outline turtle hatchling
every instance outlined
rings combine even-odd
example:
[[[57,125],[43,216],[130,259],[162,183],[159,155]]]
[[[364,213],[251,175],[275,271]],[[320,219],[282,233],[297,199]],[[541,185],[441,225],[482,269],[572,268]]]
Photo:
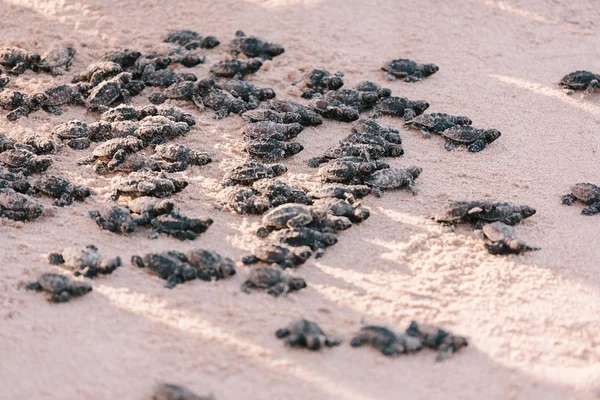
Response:
[[[184,170],[189,165],[203,166],[213,161],[208,153],[194,150],[180,144],[163,144],[155,147],[154,151],[155,151],[154,155],[169,162],[180,164],[179,170]]]
[[[234,261],[228,257],[224,257],[215,251],[200,249],[196,249],[186,253],[187,263],[196,270],[197,278],[204,281],[219,280],[228,278],[236,274],[236,270]]]
[[[57,46],[41,56],[41,61],[39,65],[39,69],[45,72],[51,73],[53,75],[60,75],[68,71],[72,63],[76,51],[70,47]]]
[[[253,188],[262,195],[269,199],[272,207],[276,207],[287,203],[312,204],[312,200],[307,195],[305,190],[293,186],[283,181],[276,179],[272,180],[259,180],[253,184]]]
[[[81,201],[92,195],[92,190],[88,187],[81,185],[76,185],[64,178],[51,175],[39,179],[33,186],[35,191],[56,199],[53,204],[60,207],[71,205],[73,201]]]
[[[68,302],[72,297],[80,297],[92,291],[92,286],[86,282],[76,281],[69,277],[63,275],[52,273],[44,273],[35,282],[31,283],[26,286],[26,290],[45,291],[49,293],[48,301],[54,303]]]
[[[377,135],[381,137],[387,141],[391,143],[402,144],[402,140],[399,134],[398,130],[392,127],[381,124],[375,120],[370,118],[368,119],[361,119],[357,121],[353,124],[352,133]]]
[[[343,80],[344,72],[337,72],[333,74],[325,70],[314,69],[305,73],[301,81],[309,90],[304,91],[301,97],[306,99],[310,99],[317,94],[322,94],[329,90],[337,90],[341,88],[345,82]]]
[[[89,245],[85,247],[70,247],[65,249],[58,253],[52,253],[47,257],[51,265],[63,265],[73,270],[75,276],[83,275],[84,277],[93,278],[100,274],[111,274],[117,268],[121,266],[121,261],[120,257],[110,258],[102,257],[99,252],[97,247],[93,245]]]
[[[297,123],[286,124],[268,121],[262,121],[260,122],[246,124],[242,130],[244,137],[251,140],[256,139],[273,139],[283,141],[292,139],[298,135],[304,128],[301,124]]]
[[[359,223],[369,218],[370,214],[369,209],[360,205],[360,202],[355,202],[351,204],[347,199],[329,198],[325,198],[314,201],[313,208],[321,210],[330,215],[347,217],[352,223]]]
[[[280,100],[271,100],[270,105],[274,110],[285,115],[293,114],[297,114],[297,121],[289,121],[292,122],[298,122],[304,126],[315,126],[323,124],[323,118],[313,109],[296,102]]]
[[[252,251],[251,255],[247,256],[242,259],[242,262],[247,265],[254,264],[261,262],[272,264],[276,264],[283,269],[295,267],[302,264],[308,260],[313,253],[309,247],[293,247],[271,243],[267,243],[256,246]]]
[[[29,52],[18,47],[0,48],[0,66],[4,67],[7,72],[16,75],[20,75],[29,69],[35,71],[38,69],[41,59],[40,54]]]
[[[350,343],[352,347],[360,347],[366,344],[370,344],[386,356],[392,356],[420,351],[423,346],[420,339],[409,335],[398,332],[393,328],[382,326],[369,325],[362,328],[356,336],[352,339]]]
[[[287,171],[287,167],[281,164],[267,165],[253,161],[251,161],[237,166],[229,170],[224,176],[221,182],[221,186],[224,187],[238,185],[250,185],[257,181],[262,179],[273,178],[281,175]]]
[[[484,224],[499,221],[511,226],[515,225],[525,219],[530,217],[536,213],[535,209],[529,206],[506,202],[476,201],[458,201],[450,204],[448,208],[436,215],[433,219],[438,222],[451,224],[462,222],[471,223],[478,227],[482,227]]]
[[[85,71],[84,71],[72,79],[72,83],[86,82],[90,84],[90,87],[94,87],[98,85],[102,82],[111,78],[123,72],[123,69],[121,65],[117,63],[108,61],[103,61],[90,64]]]
[[[134,231],[136,226],[136,222],[132,216],[129,209],[121,206],[111,206],[108,210],[104,211],[93,210],[89,212],[89,215],[101,229],[116,233],[130,233]]]
[[[267,289],[267,293],[276,297],[283,295],[289,292],[303,289],[307,286],[305,280],[302,278],[293,276],[288,274],[278,267],[260,267],[258,268],[252,268],[247,281],[241,286],[242,291],[249,293],[251,289],[255,288],[260,289]]]
[[[113,199],[117,199],[122,195],[133,197],[150,196],[162,198],[181,191],[188,185],[187,181],[180,180],[170,177],[165,172],[145,171],[137,171],[131,173],[127,176],[118,179],[114,187],[114,192]]]
[[[233,95],[233,96],[241,99],[248,104],[250,109],[257,108],[260,102],[272,99],[277,96],[275,92],[272,88],[262,88],[245,81],[233,79],[234,80],[229,80],[222,83],[222,88]]]
[[[196,279],[196,270],[187,263],[187,258],[184,253],[173,251],[167,251],[160,253],[149,253],[142,257],[134,255],[131,260],[133,265],[141,268],[145,268],[152,273],[167,281],[165,287],[170,289],[181,283]]]
[[[293,347],[305,347],[311,350],[319,350],[322,346],[333,347],[341,344],[341,340],[336,338],[327,336],[316,323],[305,319],[300,319],[289,324],[286,328],[278,329],[275,333],[276,337],[280,339],[285,339],[286,344]]]
[[[372,193],[379,197],[381,196],[383,191],[388,190],[401,189],[399,188],[407,187],[411,190],[413,194],[417,193],[415,181],[422,172],[422,168],[415,166],[411,166],[407,168],[390,168],[377,171],[368,176],[364,180],[364,184],[372,187]]]
[[[197,98],[194,102],[200,107],[205,106],[214,110],[216,119],[220,119],[226,117],[230,114],[240,114],[246,111],[250,107],[243,99],[236,97],[227,91],[223,90],[221,86],[217,84],[215,80],[211,79],[203,79],[195,83],[195,91],[193,96]]]
[[[18,193],[14,190],[9,188],[0,188],[0,217],[11,219],[17,221],[26,221],[35,219],[41,216],[44,210],[43,205],[25,195]]]
[[[272,109],[266,108],[259,108],[257,109],[249,110],[245,112],[241,115],[244,120],[249,123],[266,122],[274,122],[280,124],[285,124],[298,123],[302,119],[300,114],[292,112],[279,112]]]
[[[126,205],[134,218],[136,223],[142,225],[150,224],[151,220],[161,215],[169,214],[173,211],[175,206],[173,202],[167,199],[159,199],[152,197],[143,196],[130,200]]]
[[[514,231],[514,228],[501,222],[494,222],[494,223],[483,225],[481,235],[484,240],[484,244],[489,253],[494,255],[505,254],[518,254],[525,251],[539,250],[539,247],[529,245],[517,237]]]
[[[230,44],[231,51],[232,55],[237,56],[237,54],[241,53],[250,58],[257,57],[264,60],[271,59],[283,53],[285,48],[282,45],[273,43],[266,42],[259,38],[254,36],[247,36],[242,30],[235,32],[235,37]]]
[[[391,96],[381,100],[375,107],[371,117],[376,118],[380,116],[380,115],[396,117],[403,117],[405,121],[409,121],[415,117],[422,114],[429,107],[429,103],[423,100],[413,101],[403,97]]]
[[[35,173],[40,173],[46,171],[52,163],[52,158],[45,156],[38,156],[32,152],[20,147],[16,147],[16,148],[0,153],[0,164],[6,167],[12,172],[20,172],[26,175],[31,175]]]
[[[259,195],[258,191],[252,188],[246,187],[228,187],[221,190],[218,195],[220,203],[224,210],[234,212],[241,214],[263,214],[272,206],[268,198]]]
[[[113,62],[119,64],[123,68],[129,68],[133,66],[138,58],[141,56],[141,52],[133,49],[126,48],[121,50],[112,50],[105,53],[101,56],[101,60]]]
[[[220,44],[219,40],[213,36],[209,36],[203,37],[200,33],[189,30],[179,30],[177,31],[170,32],[163,37],[163,42],[173,43],[184,47],[189,50],[192,50],[197,48],[212,49]]]
[[[434,113],[428,114],[424,113],[406,122],[407,125],[420,129],[423,134],[428,138],[432,133],[439,134],[446,130],[454,127],[458,125],[461,126],[471,125],[472,121],[468,118],[463,116],[455,116],[443,113]]]
[[[462,336],[457,336],[445,330],[435,326],[427,324],[422,324],[415,321],[412,321],[409,327],[406,331],[406,335],[419,339],[425,347],[431,348],[437,350],[436,362],[443,361],[459,350],[463,347],[468,346],[468,339]]]
[[[593,92],[600,87],[600,75],[592,72],[586,71],[576,71],[568,74],[562,78],[559,84],[562,87],[573,90],[584,90],[589,93]]]
[[[284,158],[290,157],[299,153],[304,149],[303,145],[297,142],[286,142],[268,138],[266,139],[255,139],[244,143],[243,151],[247,152],[252,159],[259,159],[264,162],[270,163],[278,161]]]
[[[31,185],[27,180],[26,176],[21,173],[17,173],[9,171],[6,167],[0,166],[0,188],[9,188],[14,190],[17,192],[25,194],[31,194]]]
[[[405,82],[416,82],[435,73],[440,69],[436,64],[421,64],[408,59],[397,59],[386,63],[381,67],[386,73],[386,77],[391,80],[395,80],[398,78],[403,78]]]
[[[342,122],[351,122],[359,119],[359,113],[355,108],[346,105],[338,100],[324,98],[319,96],[311,101],[310,106],[323,117]]]
[[[131,97],[140,93],[145,87],[144,83],[139,80],[134,80],[132,74],[128,72],[123,72],[108,80],[102,82],[91,91],[88,97],[87,102],[89,108],[94,111],[98,110],[102,111],[106,111],[106,107],[121,103],[128,103]]]
[[[164,233],[181,240],[193,240],[200,234],[206,232],[213,222],[213,220],[209,218],[192,218],[184,216],[177,212],[174,211],[168,214],[162,214],[150,220],[153,229],[149,232],[149,236],[153,238],[159,233]]]
[[[32,146],[33,152],[37,155],[42,155],[46,154],[55,153],[59,150],[60,146],[57,142],[51,139],[46,136],[34,133],[24,137],[22,143],[28,146]],[[0,151],[2,147],[0,143]]]
[[[308,247],[314,252],[316,258],[319,258],[324,255],[326,247],[332,246],[336,244],[338,240],[336,235],[331,232],[322,232],[316,229],[305,227],[297,227],[299,228],[284,229],[277,231],[271,238],[274,242],[281,243],[291,247],[299,247],[297,248]]]
[[[78,120],[74,120],[55,126],[52,132],[53,137],[58,141],[64,142],[71,148],[75,150],[82,150],[88,148],[91,144],[89,128],[87,123]]]
[[[446,140],[444,147],[448,151],[454,150],[457,144],[466,145],[469,152],[480,152],[489,144],[496,140],[501,136],[501,132],[495,129],[487,129],[487,130],[475,128],[468,126],[455,125],[455,126],[445,130],[441,134]]]
[[[364,179],[376,171],[389,168],[388,164],[377,160],[371,161],[366,161],[363,159],[355,157],[345,157],[332,160],[320,166],[318,173],[324,182],[335,183],[356,184],[360,185],[364,184]]]
[[[349,199],[360,199],[371,193],[371,188],[366,185],[355,185],[333,184],[326,184],[318,187],[308,193],[308,196],[318,199],[328,198]]]
[[[246,61],[237,59],[231,60],[223,60],[210,67],[210,72],[219,77],[233,78],[238,79],[243,79],[246,75],[255,73],[262,67],[263,63],[258,58],[253,58]]]
[[[587,206],[582,209],[581,214],[586,215],[594,215],[600,212],[600,187],[590,183],[577,183],[571,187],[571,193],[562,196],[562,204],[567,205],[571,205],[577,201],[581,202]]]
[[[265,237],[274,230],[279,229],[305,226],[311,223],[316,218],[324,218],[324,212],[320,213],[316,213],[310,206],[303,204],[287,203],[274,208],[264,215],[262,221],[263,226],[256,232],[259,237]]]

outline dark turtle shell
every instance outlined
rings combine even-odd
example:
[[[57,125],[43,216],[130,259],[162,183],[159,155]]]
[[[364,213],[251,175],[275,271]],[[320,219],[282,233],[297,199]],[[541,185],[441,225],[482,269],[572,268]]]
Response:
[[[573,89],[577,89],[581,90],[586,89],[591,82],[595,80],[600,80],[600,75],[587,71],[577,71],[568,74],[561,79],[560,85]]]
[[[484,131],[479,129],[474,128],[470,126],[456,126],[445,130],[440,134],[454,141],[462,143],[472,143],[480,139]]]
[[[263,216],[263,223],[265,226],[286,227],[287,222],[291,219],[303,214],[308,219],[312,218],[312,211],[309,206],[302,204],[288,203],[274,208]]]
[[[277,267],[271,268],[266,267],[264,268],[253,268],[250,273],[248,280],[253,284],[259,287],[267,288],[282,282],[285,273],[281,268]]]
[[[571,191],[574,196],[581,201],[585,203],[590,203],[600,199],[600,187],[596,185],[589,183],[577,183],[571,187]]]

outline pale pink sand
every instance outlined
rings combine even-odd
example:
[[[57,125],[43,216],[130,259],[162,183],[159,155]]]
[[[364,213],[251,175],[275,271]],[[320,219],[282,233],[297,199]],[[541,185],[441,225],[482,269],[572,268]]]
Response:
[[[215,153],[216,163],[184,172],[192,184],[176,197],[184,212],[211,215],[216,223],[194,243],[167,238],[148,240],[141,231],[126,238],[98,230],[86,213],[108,201],[107,180],[74,163],[83,154],[66,149],[57,155],[51,171],[94,187],[100,193],[83,204],[56,210],[53,216],[25,224],[2,222],[0,229],[0,399],[147,399],[155,382],[165,380],[183,384],[200,393],[214,393],[218,399],[579,399],[600,397],[600,217],[581,217],[579,207],[561,207],[559,199],[575,181],[599,182],[600,95],[582,101],[580,94],[569,97],[558,90],[557,80],[576,69],[598,70],[600,9],[594,0],[581,0],[569,5],[539,0],[501,1],[298,0],[142,1],[6,0],[0,4],[0,42],[41,51],[58,42],[76,47],[77,55],[71,74],[59,78],[64,82],[106,50],[127,46],[149,52],[168,30],[187,28],[218,36],[223,45],[208,53],[207,63],[192,70],[201,77],[225,52],[227,43],[238,29],[284,44],[287,51],[249,80],[276,88],[279,98],[293,97],[289,84],[312,66],[345,71],[347,87],[367,78],[386,85],[396,94],[430,101],[430,110],[471,116],[476,126],[500,128],[503,137],[480,154],[444,151],[440,138],[425,139],[417,132],[401,131],[407,155],[389,162],[395,166],[422,165],[418,196],[399,191],[364,200],[373,213],[368,221],[341,234],[339,243],[320,260],[312,260],[297,271],[310,283],[308,289],[277,300],[259,292],[248,296],[238,290],[248,270],[241,266],[234,279],[211,284],[195,281],[166,291],[162,281],[128,264],[106,278],[96,278],[92,294],[64,305],[49,305],[42,295],[26,292],[22,285],[43,272],[60,270],[47,264],[43,255],[68,245],[96,244],[102,252],[128,260],[134,254],[169,249],[212,248],[239,259],[252,242],[247,231],[259,221],[214,210],[212,188],[226,168],[243,157],[235,148],[242,122],[238,116],[215,122],[210,110],[198,115],[199,124],[180,142]],[[507,200],[534,206],[539,212],[516,229],[524,238],[544,248],[540,251],[516,257],[488,256],[476,234],[464,227],[453,233],[426,219],[452,200],[464,199]],[[403,329],[413,319],[438,323],[471,338],[471,346],[442,364],[433,364],[433,351],[389,360],[371,349],[352,349],[347,342],[363,323],[383,323]],[[315,320],[327,331],[344,338],[344,345],[318,353],[286,349],[274,336],[274,331],[300,315]],[[287,163],[294,181],[311,185],[317,181],[305,162],[350,132],[350,125],[328,122],[299,136],[306,150]],[[439,64],[440,71],[420,84],[387,83],[378,67],[382,62],[399,56]],[[0,132],[16,137],[30,131],[49,132],[54,125],[75,118],[91,121],[96,117],[76,107],[57,118],[39,112],[15,125],[0,117]],[[32,91],[51,82],[50,76],[28,73],[14,80],[13,86]],[[400,120],[382,120],[402,129]],[[134,100],[143,104],[150,90]]]

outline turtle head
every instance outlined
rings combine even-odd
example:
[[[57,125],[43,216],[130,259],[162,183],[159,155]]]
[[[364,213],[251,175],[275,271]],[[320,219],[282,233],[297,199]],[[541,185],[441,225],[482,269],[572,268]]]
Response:
[[[206,96],[210,91],[216,84],[215,80],[210,78],[206,78],[196,82],[195,87],[195,89],[196,93],[202,97]]]
[[[456,116],[456,123],[459,125],[471,125],[472,123],[471,119],[467,117],[462,116],[458,116],[457,118]]]
[[[274,176],[279,176],[286,172],[287,172],[287,168],[285,165],[281,164],[275,164],[271,166],[271,170]]]
[[[326,246],[330,246],[335,245],[338,241],[337,236],[334,234],[330,232],[326,232],[322,234],[322,241]]]
[[[285,51],[283,46],[279,44],[270,43],[268,46],[266,51],[269,56],[273,57],[277,56],[281,54]]]
[[[299,290],[306,287],[306,282],[303,278],[297,277],[292,277],[291,279],[290,277],[288,284],[290,288],[290,290]]]
[[[144,268],[145,266],[143,259],[139,256],[132,256],[131,261],[133,265],[138,267],[140,268]]]
[[[81,296],[92,291],[92,286],[86,282],[73,281],[70,291],[70,293],[74,296]]]
[[[204,38],[203,38],[201,42],[201,47],[207,49],[211,49],[218,46],[221,42],[214,36],[208,36]]]
[[[38,65],[41,61],[41,57],[39,54],[35,53],[29,53],[26,57],[26,62],[31,65]]]
[[[497,139],[501,136],[501,132],[495,129],[490,129],[485,131],[485,136],[487,143],[491,143]]]
[[[343,85],[344,84],[343,79],[343,73],[339,72],[334,75],[330,77],[327,81],[326,85],[329,90],[336,90],[340,89]]]
[[[423,100],[421,100],[413,102],[413,107],[411,107],[415,110],[415,114],[418,115],[422,114],[425,110],[429,108],[429,104],[428,102]]]
[[[367,92],[363,92],[361,95],[361,99],[364,103],[368,104],[372,104],[376,103],[379,99],[380,95],[376,92],[372,92],[371,91]]]
[[[300,143],[294,142],[290,142],[292,143],[287,143],[285,151],[286,155],[291,156],[292,156],[299,153],[300,152],[304,149],[303,145]]]
[[[439,67],[437,65],[433,64],[426,64],[424,65],[423,66],[423,72],[426,77],[435,73],[439,70]]]
[[[393,145],[389,145],[388,152],[387,156],[394,157],[400,156],[404,154],[404,151],[401,145],[397,144],[391,144]]]
[[[533,208],[528,206],[521,206],[521,212],[524,218],[527,218],[535,214],[536,212],[537,211]]]
[[[312,250],[308,247],[307,246],[303,246],[295,249],[294,252],[295,257],[302,263],[309,259],[312,255],[313,254]]]
[[[415,166],[411,166],[406,169],[406,170],[413,180],[417,178],[422,172],[422,168],[420,167]]]
[[[235,263],[231,260],[232,259],[226,258],[222,264],[218,267],[217,272],[219,279],[222,279],[227,278],[236,274]]]
[[[392,93],[391,89],[387,88],[379,88],[377,92],[379,97],[381,98],[390,97]]]
[[[352,222],[346,217],[340,216],[330,216],[327,221],[327,225],[336,231],[346,230],[352,226]]]
[[[251,73],[258,71],[262,66],[262,61],[256,58],[252,58],[254,59],[249,59],[247,62],[247,70]]]
[[[271,99],[275,97],[276,97],[276,95],[275,91],[271,88],[262,88],[258,90],[258,96],[259,100],[263,101]]]

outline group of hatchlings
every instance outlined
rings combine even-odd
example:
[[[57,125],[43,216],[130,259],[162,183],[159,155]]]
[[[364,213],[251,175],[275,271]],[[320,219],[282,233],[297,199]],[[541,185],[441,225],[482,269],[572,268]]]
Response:
[[[344,73],[313,69],[296,82],[308,104],[276,99],[276,91],[246,82],[243,78],[258,71],[264,62],[284,53],[284,47],[238,31],[229,46],[229,57],[210,67],[211,76],[203,79],[170,66],[192,67],[205,62],[203,51],[219,46],[219,39],[183,29],[165,35],[157,53],[145,54],[130,49],[110,51],[74,78],[72,84],[51,86],[37,93],[24,93],[8,88],[11,78],[28,70],[56,75],[68,72],[76,50],[59,46],[41,56],[16,47],[0,49],[0,108],[8,110],[7,118],[13,122],[41,109],[59,116],[62,106],[78,105],[100,114],[100,120],[90,123],[75,120],[55,126],[50,135],[32,134],[17,141],[0,134],[0,216],[19,221],[29,221],[44,215],[44,206],[34,198],[40,195],[52,197],[56,206],[64,207],[93,195],[93,190],[52,174],[32,181],[30,176],[44,172],[53,164],[50,155],[65,146],[81,152],[97,142],[91,154],[78,160],[80,165],[89,165],[98,175],[128,174],[115,178],[112,206],[90,212],[90,218],[101,228],[117,234],[128,234],[143,225],[152,239],[163,233],[182,240],[192,240],[212,226],[212,218],[183,216],[167,197],[184,189],[189,183],[170,175],[193,166],[203,166],[213,161],[208,153],[168,142],[188,133],[196,122],[195,116],[165,101],[191,101],[200,111],[211,108],[218,119],[237,113],[245,120],[241,150],[249,155],[247,161],[227,171],[216,194],[221,208],[234,213],[263,215],[262,225],[255,234],[263,240],[241,261],[247,265],[255,264],[241,290],[262,288],[275,297],[306,287],[304,279],[285,272],[312,257],[322,257],[326,248],[337,243],[337,233],[369,218],[370,212],[360,201],[370,193],[380,197],[384,191],[406,187],[416,194],[416,180],[423,171],[420,167],[393,168],[381,158],[402,156],[404,151],[398,129],[377,122],[379,116],[401,117],[407,127],[419,130],[427,137],[442,136],[448,151],[462,144],[470,152],[479,152],[502,135],[498,130],[474,128],[468,117],[426,112],[430,104],[392,95],[391,90],[371,81],[360,82],[351,89],[344,89]],[[512,226],[536,213],[533,208],[506,202],[457,201],[433,218],[444,224],[469,223],[480,229],[485,246],[491,254],[513,254],[537,249],[517,237]],[[236,262],[213,251],[200,249],[185,253],[174,251],[134,256],[130,262],[164,279],[168,288],[193,279],[210,280],[224,279],[236,274]],[[437,348],[440,361],[467,344],[467,339],[437,327],[413,321],[404,334],[384,326],[365,326],[351,342],[354,347],[369,343],[388,356],[416,351],[424,347]],[[306,127],[321,125],[324,118],[353,123],[350,133],[335,146],[308,161],[309,166],[317,169],[323,185],[307,190],[280,179],[287,171],[286,165],[276,163],[301,152],[304,145],[293,141]],[[68,248],[48,256],[49,263],[70,268],[76,276],[93,278],[99,274],[109,274],[122,264],[120,257],[104,258],[94,245],[83,248]],[[292,346],[303,346],[313,350],[338,345],[340,340],[327,336],[315,322],[299,319],[275,334]],[[54,273],[46,273],[26,288],[48,292],[50,302],[64,302],[92,291],[90,283]],[[437,66],[398,58],[382,65],[386,78],[416,82],[439,71]],[[584,203],[583,215],[600,213],[600,187],[589,183],[577,183],[562,199],[563,204]],[[600,75],[579,70],[564,77],[559,84],[567,89],[591,92],[600,86]],[[157,387],[154,399],[202,399],[181,386],[166,384]],[[128,106],[129,98],[140,95],[147,88],[152,89],[147,106]],[[368,110],[370,117],[360,118]]]

